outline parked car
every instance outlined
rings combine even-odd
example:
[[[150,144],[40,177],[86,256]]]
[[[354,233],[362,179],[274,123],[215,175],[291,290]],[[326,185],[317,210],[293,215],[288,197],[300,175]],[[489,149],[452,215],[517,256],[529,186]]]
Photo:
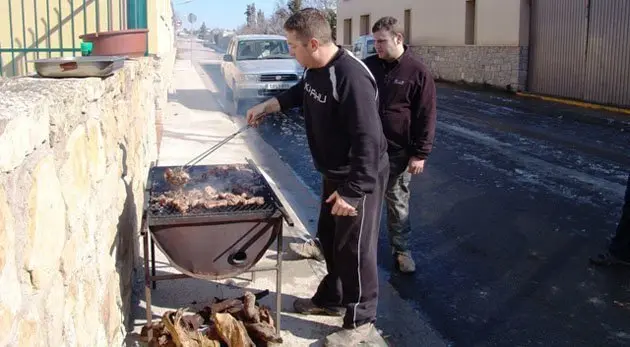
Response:
[[[302,78],[304,69],[289,53],[288,43],[284,36],[274,35],[238,35],[233,37],[228,46],[221,65],[221,70],[225,83],[224,91],[227,100],[232,100],[237,114],[241,104],[245,101],[263,100],[278,94],[288,89],[294,85]]]
[[[352,47],[352,52],[356,57],[360,59],[364,59],[372,55],[376,54],[375,44],[374,46],[375,41],[372,35],[362,35],[355,41]]]

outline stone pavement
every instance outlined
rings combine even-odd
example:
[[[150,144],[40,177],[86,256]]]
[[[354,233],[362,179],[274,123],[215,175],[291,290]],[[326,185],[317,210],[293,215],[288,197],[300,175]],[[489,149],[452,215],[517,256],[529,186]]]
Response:
[[[341,326],[341,317],[312,317],[293,313],[292,302],[296,297],[309,297],[315,290],[325,271],[323,264],[310,260],[296,260],[287,248],[289,242],[306,238],[308,230],[304,223],[314,223],[312,217],[317,210],[317,201],[302,183],[298,180],[289,167],[284,164],[275,151],[259,138],[254,130],[249,130],[226,144],[199,164],[243,163],[248,157],[256,162],[270,181],[280,193],[280,197],[295,222],[294,228],[285,224],[283,242],[285,250],[282,275],[282,309],[281,328],[285,346],[322,346],[323,338]],[[163,137],[158,165],[169,165],[182,164],[234,132],[241,126],[222,111],[222,106],[216,97],[218,90],[209,78],[200,74],[200,67],[190,62],[190,56],[181,56],[175,67],[174,87],[176,91],[169,101],[169,109],[165,110]],[[246,273],[235,278],[222,281],[208,281],[197,279],[184,279],[159,281],[156,289],[152,291],[152,318],[157,319],[166,311],[182,307],[199,308],[192,303],[199,305],[209,302],[215,297],[230,297],[242,295],[243,289],[261,290],[269,289],[271,294],[260,301],[275,310],[275,271],[257,273],[253,282],[251,275]],[[134,332],[139,332],[145,321],[144,283],[137,283],[135,297],[132,303],[132,322]],[[158,274],[178,273],[156,247],[156,266]],[[276,257],[274,243],[258,265],[274,265]],[[378,334],[374,334],[374,341],[364,345],[385,346],[385,342]]]

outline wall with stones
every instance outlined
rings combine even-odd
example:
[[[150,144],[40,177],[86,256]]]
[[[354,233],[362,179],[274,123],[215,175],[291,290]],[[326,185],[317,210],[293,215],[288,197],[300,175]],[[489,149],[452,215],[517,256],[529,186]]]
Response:
[[[480,84],[513,91],[522,91],[526,90],[528,63],[528,46],[493,46],[471,45],[462,45],[460,46],[415,46],[411,48],[419,54],[437,79],[452,82],[462,82],[470,84]]]
[[[142,58],[136,61],[129,61],[115,75],[105,79],[47,79],[28,77],[0,80],[0,346],[120,346],[124,336],[135,272],[139,268],[138,235],[143,202],[143,191],[150,163],[157,158],[156,131],[156,111],[166,99],[166,87],[169,83],[164,72],[173,70],[157,58]]]

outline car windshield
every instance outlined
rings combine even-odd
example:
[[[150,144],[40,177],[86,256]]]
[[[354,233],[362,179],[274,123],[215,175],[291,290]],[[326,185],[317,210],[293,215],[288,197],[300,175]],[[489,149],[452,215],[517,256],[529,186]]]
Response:
[[[376,52],[374,42],[374,40],[367,40],[366,45],[367,54],[375,54]]]
[[[236,60],[250,60],[273,59],[291,59],[287,42],[286,40],[278,39],[271,39],[267,40],[247,40],[239,41]]]

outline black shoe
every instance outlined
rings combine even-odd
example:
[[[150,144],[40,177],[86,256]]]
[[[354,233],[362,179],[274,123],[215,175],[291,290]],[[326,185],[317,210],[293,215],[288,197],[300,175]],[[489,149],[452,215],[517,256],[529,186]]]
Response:
[[[299,298],[295,300],[293,305],[296,312],[307,315],[315,315],[338,316],[344,316],[345,312],[344,308],[340,307],[321,307],[314,304],[311,299]]]

